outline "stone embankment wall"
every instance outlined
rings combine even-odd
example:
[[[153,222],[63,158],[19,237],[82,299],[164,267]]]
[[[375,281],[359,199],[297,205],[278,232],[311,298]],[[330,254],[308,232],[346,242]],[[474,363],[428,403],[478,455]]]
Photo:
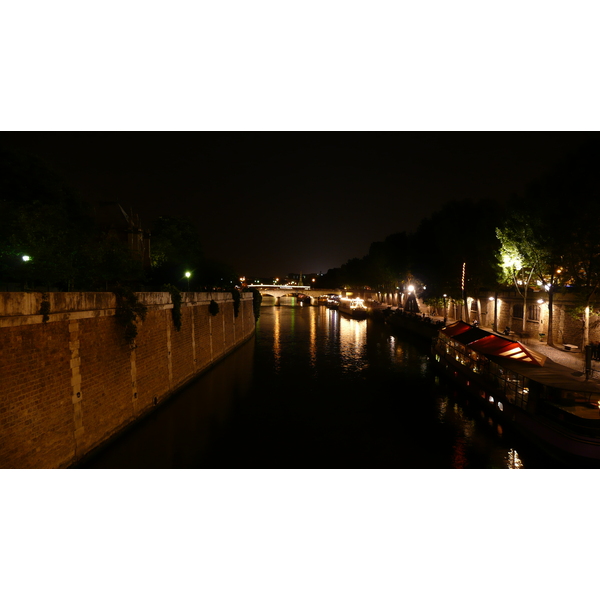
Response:
[[[531,337],[536,337],[539,333],[548,334],[549,318],[547,296],[539,293],[532,293],[528,299],[526,312],[525,329],[523,325],[523,301],[521,297],[507,296],[498,297],[498,330],[503,331],[505,327],[509,327],[512,331],[524,332]],[[553,310],[553,341],[557,344],[568,343],[583,346],[583,321],[572,314],[573,309],[577,306],[577,298],[572,294],[562,294],[556,293],[554,297]],[[480,301],[481,310],[480,318],[475,310],[470,310],[470,320],[478,318],[484,326],[492,326],[494,318],[494,301],[482,297]],[[596,341],[600,340],[599,320],[597,315],[590,315],[590,341]],[[538,299],[543,299],[543,303],[539,304]],[[521,312],[516,313],[519,307]]]
[[[69,466],[149,410],[252,336],[255,328],[251,294],[243,293],[236,318],[232,293],[214,292],[210,293],[184,293],[181,306],[182,321],[180,332],[175,329],[172,316],[173,305],[169,293],[139,293],[138,298],[148,309],[145,320],[138,323],[138,334],[131,346],[124,340],[124,330],[115,317],[115,296],[110,293],[48,293],[50,308],[47,322],[43,324],[42,293],[0,293],[0,468],[52,468]],[[219,304],[219,313],[214,316],[208,311],[211,299]]]
[[[476,318],[483,327],[493,327],[495,306],[497,311],[497,330],[501,332],[507,327],[520,335],[525,339],[548,333],[549,319],[548,294],[541,292],[530,291],[525,310],[526,319],[523,327],[524,301],[515,291],[499,293],[496,302],[492,291],[478,298],[469,297],[466,312],[463,305],[452,298],[448,298],[445,311],[440,305],[435,310],[436,317],[446,315],[449,320],[465,319],[472,323]],[[584,327],[582,319],[574,315],[573,311],[581,302],[574,293],[554,293],[553,308],[553,342],[557,344],[568,343],[583,347]],[[368,299],[379,301],[392,306],[403,306],[405,296],[398,292],[360,292],[359,293]],[[592,311],[589,318],[589,342],[600,342],[600,316]],[[417,298],[419,312],[423,314],[433,314],[433,307],[427,305],[421,298]]]

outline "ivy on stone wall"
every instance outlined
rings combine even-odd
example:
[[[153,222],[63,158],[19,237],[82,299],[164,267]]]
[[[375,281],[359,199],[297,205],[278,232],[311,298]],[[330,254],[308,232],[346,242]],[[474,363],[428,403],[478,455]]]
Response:
[[[211,299],[209,306],[209,312],[212,316],[216,316],[219,312],[220,308],[217,302],[213,299]]]
[[[171,297],[171,300],[173,304],[172,315],[173,322],[175,329],[179,332],[181,328],[182,322],[182,317],[181,306],[182,296],[180,291],[174,286],[170,284],[163,285],[163,290],[169,292]]]
[[[260,310],[262,302],[262,297],[261,293],[257,290],[253,288],[252,290],[253,296],[253,310],[255,321],[258,321],[260,314]]]
[[[232,293],[233,303],[234,317],[237,318],[239,313],[240,306],[241,300],[241,296],[240,292],[236,289],[234,289],[230,292]]]
[[[118,286],[113,292],[116,298],[116,311],[115,315],[117,320],[124,328],[124,337],[128,344],[132,345],[137,335],[137,318],[144,320],[147,312],[147,307],[138,301],[136,294],[122,286]]]
[[[40,307],[40,314],[43,315],[42,323],[46,325],[49,320],[50,307],[49,296],[45,291],[42,295],[42,301]]]

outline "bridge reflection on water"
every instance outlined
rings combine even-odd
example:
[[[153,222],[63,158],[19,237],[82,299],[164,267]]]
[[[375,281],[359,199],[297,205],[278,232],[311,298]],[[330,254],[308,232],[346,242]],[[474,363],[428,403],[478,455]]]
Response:
[[[323,306],[303,306],[295,297],[287,297],[276,307],[274,298],[264,298],[255,339],[232,354],[83,466],[90,467],[156,467],[160,468],[227,467],[256,468],[264,467],[449,468],[487,468],[556,467],[521,440],[513,437],[438,381],[424,352],[406,340],[392,336],[384,325],[370,320],[354,320]]]

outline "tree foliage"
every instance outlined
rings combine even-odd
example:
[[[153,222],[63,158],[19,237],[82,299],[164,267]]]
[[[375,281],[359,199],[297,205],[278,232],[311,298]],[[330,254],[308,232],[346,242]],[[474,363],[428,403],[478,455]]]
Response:
[[[201,241],[201,237],[194,224],[184,217],[162,216],[157,219],[152,227],[152,281],[155,286],[160,286],[166,284],[189,287],[190,291],[216,287],[223,288],[229,288],[239,280],[238,275],[232,267],[217,260],[207,258],[204,253]],[[189,282],[185,281],[185,271],[192,272]]]
[[[204,256],[198,232],[192,222],[184,217],[160,216],[152,226],[152,267],[159,268],[164,265],[175,266],[179,269],[194,269],[200,264]]]
[[[0,274],[7,279],[31,285],[36,281],[46,286],[59,284],[66,289],[72,287],[80,273],[79,254],[87,242],[86,233],[92,226],[92,214],[89,205],[74,194],[59,177],[54,174],[35,158],[0,150],[0,261]],[[23,255],[31,258],[26,264],[22,259]]]
[[[600,238],[597,233],[600,222],[600,182],[597,176],[597,166],[600,159],[600,142],[593,138],[557,164],[544,176],[529,186],[524,200],[518,212],[531,223],[530,239],[538,258],[538,275],[548,290],[551,298],[554,291],[563,284],[568,285],[579,295],[584,317],[584,345],[589,337],[589,315],[593,307],[594,298],[600,286]]]
[[[495,259],[499,246],[495,230],[503,212],[501,204],[491,200],[463,200],[449,202],[429,218],[423,220],[410,241],[411,249],[411,270],[414,277],[426,284],[430,295],[440,297],[445,293],[457,298],[461,296],[462,265],[466,263],[466,286],[475,293],[481,288],[494,288],[498,277],[498,269]]]
[[[29,288],[42,287],[63,289],[107,290],[115,284],[135,285],[143,281],[144,275],[141,263],[133,258],[126,245],[108,238],[95,221],[93,206],[72,192],[61,178],[52,172],[40,161],[32,157],[0,150],[0,264],[0,277],[8,282],[18,283]],[[22,256],[31,257],[26,263]]]

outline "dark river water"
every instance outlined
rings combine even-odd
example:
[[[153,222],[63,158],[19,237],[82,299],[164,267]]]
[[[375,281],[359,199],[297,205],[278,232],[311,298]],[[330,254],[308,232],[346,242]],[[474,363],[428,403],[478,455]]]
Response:
[[[504,429],[437,377],[425,351],[409,339],[392,335],[384,324],[369,320],[355,321],[325,307],[302,306],[294,299],[283,299],[279,308],[264,301],[255,337],[79,466],[86,468],[526,468],[560,467],[519,437]]]

